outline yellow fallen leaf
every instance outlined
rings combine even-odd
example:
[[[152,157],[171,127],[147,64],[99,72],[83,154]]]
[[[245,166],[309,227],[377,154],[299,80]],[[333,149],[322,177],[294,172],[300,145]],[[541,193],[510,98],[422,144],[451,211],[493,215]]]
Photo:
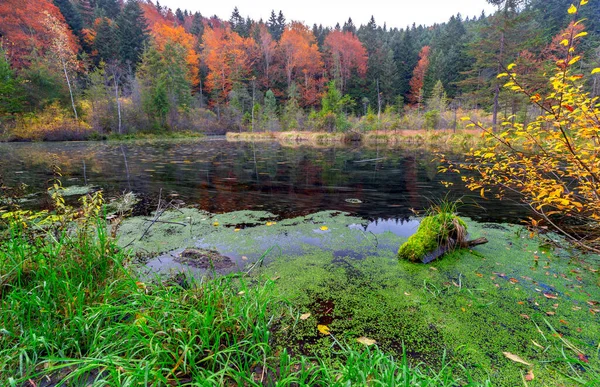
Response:
[[[234,232],[238,232],[242,229],[239,228],[236,228],[235,227]]]
[[[330,328],[328,326],[324,325],[318,325],[317,328],[319,332],[325,335],[330,335]]]
[[[245,293],[245,291],[241,291],[237,293],[239,294],[237,295],[244,295]]]
[[[575,14],[577,11],[577,7],[576,7],[572,4],[568,10],[568,13],[571,14]]]
[[[219,226],[219,222],[214,222],[213,225],[214,226],[216,227]]]
[[[243,260],[247,260],[248,258],[246,256],[242,256],[241,259]]]
[[[530,366],[532,366],[533,365],[529,363],[524,360],[517,355],[507,352],[503,352],[504,355],[509,359],[515,362]]]
[[[598,68],[593,69],[591,73],[593,74],[591,75],[598,73],[600,73],[600,67]]]
[[[300,318],[302,320],[307,320],[311,315],[311,313],[305,313],[301,315]]]
[[[326,226],[321,226],[320,229],[322,231],[327,231],[328,229],[328,227]]]
[[[357,341],[358,342],[364,345],[369,346],[377,343],[376,342],[376,341],[372,339],[367,338],[363,336],[356,339]]]

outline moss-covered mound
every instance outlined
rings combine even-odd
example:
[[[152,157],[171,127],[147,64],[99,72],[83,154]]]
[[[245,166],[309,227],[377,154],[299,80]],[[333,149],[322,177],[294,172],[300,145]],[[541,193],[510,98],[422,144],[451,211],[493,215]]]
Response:
[[[400,248],[398,252],[399,258],[415,262],[423,262],[427,256],[439,250],[441,255],[465,242],[467,233],[467,226],[460,218],[453,213],[445,212],[441,212],[431,216],[425,217],[421,222],[417,232],[408,239]]]

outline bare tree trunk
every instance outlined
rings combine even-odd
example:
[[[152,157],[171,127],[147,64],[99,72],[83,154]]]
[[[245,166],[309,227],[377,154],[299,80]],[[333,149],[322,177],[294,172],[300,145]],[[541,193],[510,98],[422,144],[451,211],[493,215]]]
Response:
[[[253,89],[252,94],[252,104],[251,108],[252,114],[252,125],[251,123],[252,132],[254,132],[254,114],[255,96],[255,83],[256,79],[254,77],[252,80],[252,85]]]
[[[72,106],[74,113],[76,121],[78,121],[78,115],[75,104],[70,80],[68,74],[65,61],[61,57],[61,61],[64,73],[67,83],[69,89]]]
[[[494,132],[497,131],[497,120],[499,108],[499,103],[500,85],[498,81],[496,81],[495,94],[494,98],[493,121],[493,128]],[[502,31],[500,42],[500,51],[498,61],[499,61],[498,66],[498,75],[502,70],[502,59],[504,51],[504,47],[505,35]]]
[[[379,79],[377,79],[377,88],[378,106],[378,120],[380,120],[381,112],[381,95],[380,90]]]
[[[118,133],[122,135],[122,125],[121,106],[119,96],[118,82],[117,75],[117,69],[113,69],[113,79],[115,91],[115,98],[117,106],[118,116]]]

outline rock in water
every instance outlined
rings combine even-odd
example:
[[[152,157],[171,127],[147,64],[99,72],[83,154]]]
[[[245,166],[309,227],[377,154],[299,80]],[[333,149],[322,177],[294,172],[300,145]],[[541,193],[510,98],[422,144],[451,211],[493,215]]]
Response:
[[[205,269],[209,269],[213,268],[216,270],[230,268],[236,264],[229,257],[225,256],[214,250],[202,249],[191,249],[191,248],[183,251],[179,257],[175,258],[176,262],[198,268]]]

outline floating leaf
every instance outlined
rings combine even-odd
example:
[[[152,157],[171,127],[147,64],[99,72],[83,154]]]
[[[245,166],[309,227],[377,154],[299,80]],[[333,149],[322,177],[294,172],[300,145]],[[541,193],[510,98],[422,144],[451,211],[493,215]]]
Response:
[[[300,318],[302,320],[307,320],[311,315],[311,313],[305,313],[301,315]]]
[[[524,360],[517,355],[507,352],[503,352],[504,356],[513,361],[519,363],[529,366],[531,366],[533,365],[529,363]]]
[[[326,226],[321,226],[320,229],[322,231],[327,231],[328,229],[328,227]]]
[[[375,344],[376,344],[376,342],[375,340],[364,337],[360,337],[356,339],[358,342],[367,346],[369,346]]]
[[[319,332],[325,335],[330,335],[330,328],[328,326],[324,325],[317,325],[317,328]]]

